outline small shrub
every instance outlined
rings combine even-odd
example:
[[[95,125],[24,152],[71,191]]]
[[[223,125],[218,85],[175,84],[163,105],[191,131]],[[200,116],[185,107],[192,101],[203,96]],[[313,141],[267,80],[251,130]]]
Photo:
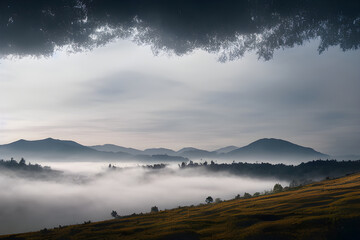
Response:
[[[284,191],[283,190],[283,186],[282,188],[281,184],[278,183],[274,185],[273,192],[276,193]]]
[[[155,213],[160,211],[159,210],[157,206],[153,206],[152,208],[151,206],[151,213]]]
[[[245,191],[244,196],[245,199],[253,197],[250,195],[252,194],[250,194],[246,192]]]
[[[260,192],[255,192],[253,195],[253,197],[257,197],[260,196]]]
[[[111,216],[115,218],[115,219],[120,217],[117,213],[117,212],[113,210],[111,213]]]

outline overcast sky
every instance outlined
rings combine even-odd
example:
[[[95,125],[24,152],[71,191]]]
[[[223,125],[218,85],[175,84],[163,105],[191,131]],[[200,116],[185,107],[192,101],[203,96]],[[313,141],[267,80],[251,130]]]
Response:
[[[0,59],[0,145],[23,138],[31,140],[51,137],[61,139],[70,139],[85,145],[111,143],[133,148],[166,147],[176,149],[191,146],[210,150],[227,145],[242,146],[260,138],[269,137],[280,138],[330,154],[360,154],[360,82],[360,51],[341,51],[337,46],[319,55],[317,51],[318,41],[313,41],[299,47],[276,51],[271,61],[258,60],[256,54],[249,52],[241,59],[225,63],[218,62],[216,56],[200,50],[180,57],[164,55],[154,56],[149,46],[139,46],[127,40],[118,41],[92,51],[73,54],[58,51],[50,58],[33,58],[29,57]]]

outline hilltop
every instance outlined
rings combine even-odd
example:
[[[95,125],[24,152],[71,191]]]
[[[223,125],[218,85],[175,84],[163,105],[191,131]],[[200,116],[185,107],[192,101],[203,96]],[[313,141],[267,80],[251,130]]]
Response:
[[[86,157],[97,154],[97,151],[91,148],[82,145],[73,141],[67,140],[61,140],[50,138],[44,139],[31,141],[22,139],[8,144],[0,145],[0,152],[2,156],[19,158],[22,157],[30,157],[34,156],[39,157],[61,157],[70,156]]]
[[[18,158],[43,158],[47,160],[60,159],[63,161],[70,160],[83,161],[94,160],[107,161],[113,159],[119,160],[124,159],[135,159],[141,161],[153,160],[154,161],[172,160],[179,161],[185,161],[189,160],[180,156],[170,156],[163,154],[154,154],[148,155],[134,149],[122,148],[115,145],[97,146],[102,149],[121,149],[124,151],[101,151],[96,149],[96,147],[90,147],[82,145],[74,141],[68,140],[64,140],[49,138],[31,141],[22,139],[8,144],[0,145],[0,157],[11,158],[11,157]],[[132,150],[132,153],[128,152]]]
[[[340,178],[314,183],[301,187],[294,188],[288,191],[246,199],[236,199],[213,204],[202,205],[191,207],[180,207],[176,209],[161,211],[157,213],[139,214],[106,221],[69,226],[29,233],[1,236],[0,239],[131,239],[195,239],[285,239],[355,239],[360,233],[359,225],[360,221],[360,174],[358,173]]]
[[[264,138],[251,143],[248,145],[231,151],[226,154],[227,157],[238,158],[245,159],[243,158],[252,159],[290,159],[309,159],[309,160],[322,158],[326,158],[330,157],[326,154],[321,153],[309,147],[305,147],[280,139],[268,138]]]

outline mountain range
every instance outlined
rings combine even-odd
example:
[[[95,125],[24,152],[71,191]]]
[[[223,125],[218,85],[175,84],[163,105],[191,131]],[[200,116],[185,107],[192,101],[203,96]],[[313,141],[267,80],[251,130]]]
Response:
[[[85,146],[73,141],[53,139],[48,137],[47,139],[31,141],[22,139],[8,144],[0,145],[0,158],[8,158],[13,157],[18,158],[23,157],[28,158],[61,159],[67,160],[80,159],[90,160],[127,159],[165,161],[165,160],[186,161],[189,159],[214,159],[249,160],[262,160],[266,161],[279,160],[298,160],[309,161],[315,159],[328,158],[329,156],[308,147],[304,147],[281,139],[268,138],[260,139],[243,147],[230,146],[211,151],[199,149],[192,147],[183,148],[178,151],[165,148],[153,148],[141,150],[119,146],[112,144],[108,144],[92,146]]]
[[[212,151],[205,150],[192,147],[183,148],[178,151],[164,148],[159,148],[147,149],[143,151],[137,150],[136,154],[159,154],[171,156],[180,156],[193,159],[206,158],[252,159],[264,160],[273,159],[280,159],[282,160],[288,158],[295,159],[307,159],[309,160],[323,158],[328,158],[329,156],[314,150],[312,148],[300,146],[285,140],[270,138],[264,138],[251,143],[243,147],[229,146]],[[117,152],[121,151],[129,154],[133,154],[135,149],[122,147],[114,145],[110,149],[107,144],[103,145],[91,146],[91,148],[101,151]]]

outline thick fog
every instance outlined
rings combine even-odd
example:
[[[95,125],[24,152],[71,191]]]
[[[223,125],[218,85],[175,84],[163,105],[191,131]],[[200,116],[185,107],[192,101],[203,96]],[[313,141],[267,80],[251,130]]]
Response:
[[[31,231],[71,224],[82,223],[89,220],[94,221],[111,219],[110,212],[115,209],[119,215],[124,215],[143,212],[149,212],[151,207],[157,205],[160,210],[173,208],[181,206],[203,203],[206,197],[210,195],[214,198],[230,199],[239,194],[259,192],[272,189],[277,180],[262,180],[236,176],[203,172],[189,169],[181,170],[174,164],[160,170],[153,170],[139,167],[134,164],[117,165],[117,169],[108,169],[108,163],[80,162],[82,163],[49,163],[52,169],[64,171],[62,177],[50,179],[17,178],[15,174],[0,173],[0,187],[2,191],[0,205],[0,234],[4,234]],[[285,186],[288,183],[282,182]]]

